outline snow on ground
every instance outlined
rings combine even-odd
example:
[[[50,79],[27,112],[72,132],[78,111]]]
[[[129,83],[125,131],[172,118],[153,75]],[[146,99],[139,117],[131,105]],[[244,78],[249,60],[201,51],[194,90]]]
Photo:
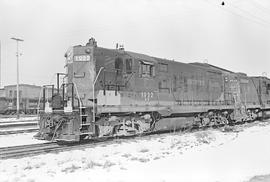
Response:
[[[120,139],[96,144],[86,149],[63,152],[57,154],[53,153],[19,159],[0,160],[0,181],[60,181],[114,181],[152,181],[164,182],[171,181],[194,181],[205,182],[218,181],[233,182],[246,181],[253,177],[260,178],[260,175],[270,174],[270,145],[268,140],[270,137],[270,127],[269,123],[257,123],[244,126],[238,126],[234,128],[234,131],[226,132],[211,129],[204,131],[199,131],[188,133],[180,133],[156,135],[124,140]]]
[[[0,147],[5,147],[21,145],[26,145],[30,144],[43,143],[48,142],[43,140],[38,140],[32,137],[38,132],[31,132],[29,133],[12,134],[8,135],[0,135]],[[1,171],[0,173],[0,182],[1,180]]]

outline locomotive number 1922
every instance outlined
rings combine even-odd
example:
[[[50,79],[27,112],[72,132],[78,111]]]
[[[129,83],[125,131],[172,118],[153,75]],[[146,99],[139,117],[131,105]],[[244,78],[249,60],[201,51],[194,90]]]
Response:
[[[153,99],[154,93],[152,92],[141,92],[141,97],[147,102],[149,102],[152,97]]]

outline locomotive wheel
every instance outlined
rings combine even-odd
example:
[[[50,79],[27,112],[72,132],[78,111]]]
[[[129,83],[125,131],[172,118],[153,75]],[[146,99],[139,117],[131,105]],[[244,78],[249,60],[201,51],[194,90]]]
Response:
[[[144,132],[148,131],[151,129],[151,125],[153,126],[152,118],[151,118],[150,114],[145,114],[145,115],[121,116],[123,117],[111,116],[110,118],[106,118],[100,119],[97,123],[97,130],[98,136],[129,136],[143,133]]]
[[[202,126],[205,127],[203,126],[208,126],[210,122],[210,119],[205,117],[205,118],[202,119]]]

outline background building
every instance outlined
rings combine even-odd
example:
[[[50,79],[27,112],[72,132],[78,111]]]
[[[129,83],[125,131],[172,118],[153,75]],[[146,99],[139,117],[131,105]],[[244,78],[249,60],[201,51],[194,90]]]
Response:
[[[25,109],[36,109],[38,104],[39,98],[41,94],[41,88],[43,87],[39,86],[26,84],[20,84],[19,87],[19,94],[20,110],[25,111],[27,110]],[[8,104],[8,108],[13,110],[16,108],[17,102],[16,103],[17,97],[17,89],[16,85],[9,85],[4,87],[5,96]]]

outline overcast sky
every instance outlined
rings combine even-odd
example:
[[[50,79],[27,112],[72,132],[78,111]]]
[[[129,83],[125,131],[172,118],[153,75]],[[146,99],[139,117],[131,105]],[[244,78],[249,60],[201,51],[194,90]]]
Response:
[[[270,77],[270,0],[231,0],[225,1],[225,6],[221,6],[221,0],[90,0],[0,0],[0,39],[2,47],[1,85],[16,84],[16,43],[9,38],[14,37],[23,38],[24,42],[20,43],[20,49],[23,54],[20,58],[20,82],[39,85],[51,83],[56,72],[64,72],[64,52],[71,46],[86,43],[91,36],[97,40],[99,47],[114,48],[117,42],[124,44],[126,50],[142,53],[158,57],[172,59],[182,62],[202,62],[206,60],[211,64],[237,72],[244,72],[250,75],[262,75],[263,71]]]

